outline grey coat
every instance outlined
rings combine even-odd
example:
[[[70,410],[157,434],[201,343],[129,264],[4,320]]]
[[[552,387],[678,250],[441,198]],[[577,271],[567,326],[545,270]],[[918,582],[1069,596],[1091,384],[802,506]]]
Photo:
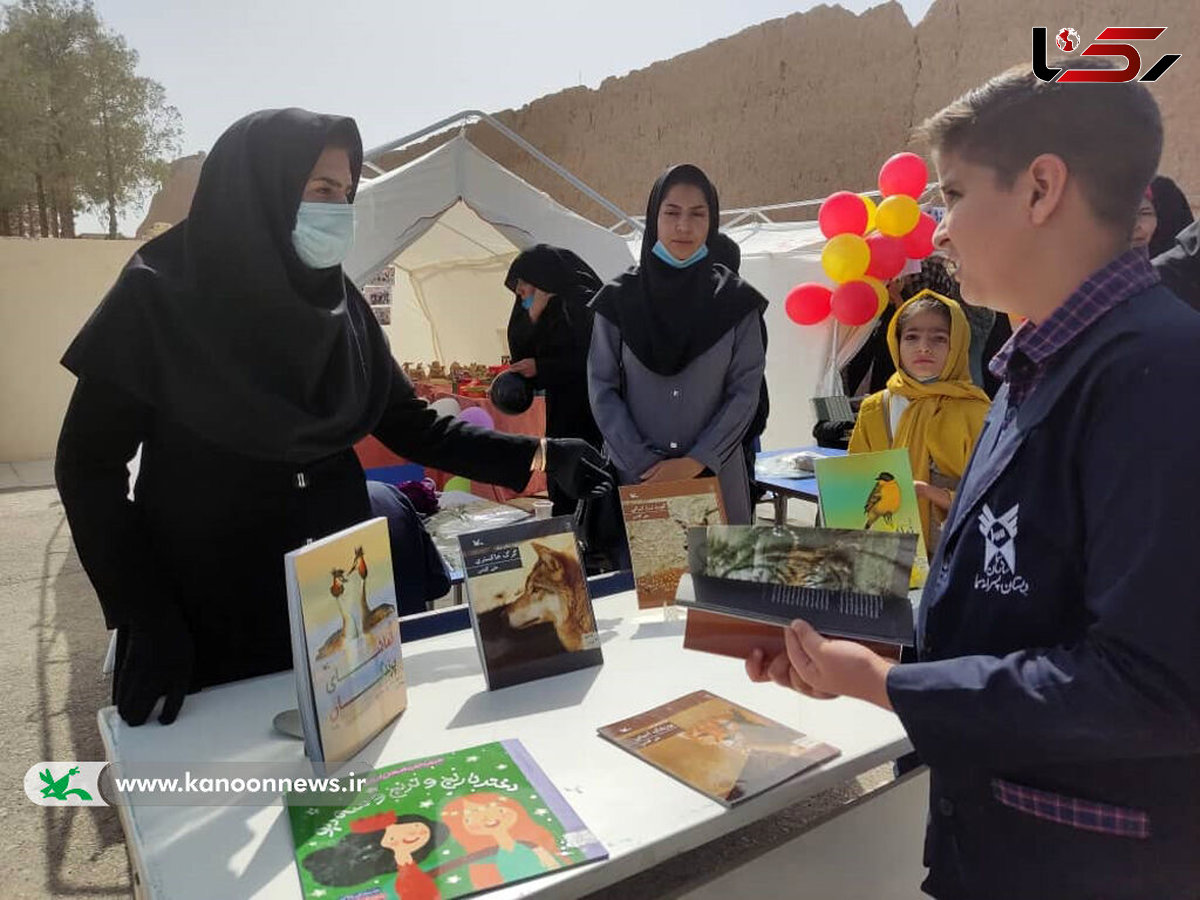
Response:
[[[595,318],[588,364],[588,381],[592,410],[604,440],[605,451],[618,469],[622,484],[639,483],[642,474],[664,458],[692,457],[718,476],[730,524],[749,524],[752,520],[749,483],[741,442],[757,408],[766,359],[758,313],[754,310],[676,376],[664,377],[646,368],[622,341],[617,326],[602,315]]]

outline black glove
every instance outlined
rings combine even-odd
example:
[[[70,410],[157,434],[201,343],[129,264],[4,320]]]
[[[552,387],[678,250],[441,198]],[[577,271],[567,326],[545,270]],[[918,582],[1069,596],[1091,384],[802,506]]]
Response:
[[[140,619],[118,629],[118,657],[120,661],[114,682],[114,699],[121,717],[130,727],[144,724],[161,695],[167,697],[158,721],[163,725],[171,724],[177,717],[189,688],[194,662],[194,646],[187,624],[178,610],[171,606],[156,610],[152,617]]]
[[[608,471],[603,457],[586,441],[566,438],[558,439],[547,439],[546,460],[547,475],[569,496],[577,499],[585,497],[600,497],[612,490],[614,485],[612,477]]]

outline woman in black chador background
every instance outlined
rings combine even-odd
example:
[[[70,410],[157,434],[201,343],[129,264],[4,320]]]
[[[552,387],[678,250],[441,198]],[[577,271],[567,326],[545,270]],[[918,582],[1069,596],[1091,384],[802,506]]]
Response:
[[[511,369],[530,380],[535,388],[545,390],[546,412],[546,436],[557,438],[578,438],[598,447],[603,442],[591,412],[587,382],[587,358],[594,316],[588,305],[603,283],[587,263],[571,251],[541,243],[520,253],[509,269],[504,285],[517,294],[508,326],[508,341],[513,364]],[[576,501],[552,482],[550,489],[554,515],[571,514]]]

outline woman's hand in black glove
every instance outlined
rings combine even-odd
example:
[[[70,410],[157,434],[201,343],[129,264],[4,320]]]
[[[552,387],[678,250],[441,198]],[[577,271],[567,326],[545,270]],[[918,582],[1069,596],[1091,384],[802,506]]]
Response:
[[[114,697],[120,716],[130,726],[141,726],[149,717],[160,697],[166,697],[159,721],[163,725],[171,724],[177,717],[189,688],[194,662],[194,645],[187,624],[177,609],[168,607],[157,610],[152,616],[121,627],[118,632],[118,642],[125,644],[120,666],[115,676]]]
[[[547,438],[546,465],[547,473],[569,496],[577,498],[602,496],[613,489],[614,483],[602,456],[586,441],[566,438]]]

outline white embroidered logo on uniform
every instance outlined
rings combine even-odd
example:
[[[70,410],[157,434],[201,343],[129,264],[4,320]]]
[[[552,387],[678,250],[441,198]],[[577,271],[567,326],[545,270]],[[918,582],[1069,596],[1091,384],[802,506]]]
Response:
[[[979,529],[985,541],[984,573],[975,577],[975,589],[990,593],[1008,594],[1013,592],[1028,594],[1029,584],[1017,574],[1016,553],[1016,539],[1018,532],[1019,504],[1014,505],[1010,510],[997,518],[988,505],[984,504],[979,519]]]

